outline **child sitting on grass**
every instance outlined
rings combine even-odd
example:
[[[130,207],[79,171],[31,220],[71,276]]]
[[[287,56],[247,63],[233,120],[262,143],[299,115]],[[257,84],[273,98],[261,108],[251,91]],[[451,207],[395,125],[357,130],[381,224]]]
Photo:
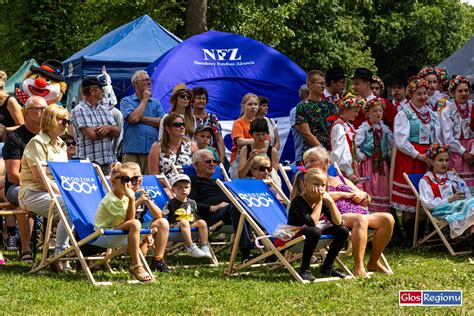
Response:
[[[191,181],[188,175],[182,174],[178,174],[171,179],[172,189],[171,189],[175,196],[175,197],[167,202],[163,209],[163,213],[168,216],[168,220],[171,227],[176,227],[181,229],[181,233],[186,244],[187,254],[188,256],[198,258],[212,258],[208,242],[208,228],[206,222],[201,219],[197,219],[197,205],[195,201],[188,198],[191,188]],[[198,227],[200,239],[202,245],[200,249],[192,240],[191,235],[191,227]]]
[[[137,280],[143,283],[153,282],[153,278],[144,268],[140,260],[140,254],[139,256],[141,238],[140,237],[141,224],[139,220],[135,219],[136,214],[135,203],[135,194],[132,188],[133,169],[128,166],[118,162],[112,167],[110,180],[112,187],[111,191],[104,197],[100,203],[96,214],[94,226],[96,230],[103,229],[109,229],[124,230],[128,231],[128,252],[132,261],[129,271]]]

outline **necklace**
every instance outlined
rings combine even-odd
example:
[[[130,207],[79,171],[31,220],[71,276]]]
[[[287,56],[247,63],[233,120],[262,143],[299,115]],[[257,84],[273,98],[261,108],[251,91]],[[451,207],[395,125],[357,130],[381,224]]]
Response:
[[[467,119],[469,115],[469,106],[466,102],[466,108],[464,110],[461,108],[461,104],[460,106],[456,100],[455,103],[456,107],[462,119]]]
[[[443,180],[442,178],[438,178],[435,172],[433,172],[433,175],[436,183],[440,185],[442,185],[446,184],[448,177],[447,173],[445,173],[445,177]]]
[[[423,124],[428,124],[431,120],[431,116],[429,111],[428,111],[424,114],[423,114],[416,109],[410,101],[410,106],[413,111]]]

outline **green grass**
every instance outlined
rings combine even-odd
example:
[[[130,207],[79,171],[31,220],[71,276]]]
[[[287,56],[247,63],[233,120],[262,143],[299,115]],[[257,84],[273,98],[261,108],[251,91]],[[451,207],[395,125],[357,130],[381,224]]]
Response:
[[[94,274],[99,281],[114,280],[114,285],[105,287],[95,287],[86,281],[84,273],[80,272],[74,275],[60,275],[47,271],[33,275],[28,273],[28,266],[12,260],[17,255],[10,252],[4,254],[9,261],[0,272],[0,314],[20,313],[39,314],[47,313],[88,314],[122,313],[163,314],[175,313],[196,314],[218,314],[231,313],[254,314],[314,314],[319,313],[370,314],[455,314],[474,315],[474,265],[469,262],[468,257],[451,257],[444,248],[409,250],[396,248],[387,250],[385,254],[394,271],[394,276],[375,275],[368,279],[361,279],[300,285],[284,270],[270,272],[264,269],[258,269],[250,275],[234,277],[224,277],[224,265],[218,268],[178,269],[173,275],[158,274],[156,283],[145,285],[124,283],[128,277],[126,260],[114,260],[114,267],[125,271],[114,275],[99,271]],[[463,307],[398,307],[398,291],[403,289],[463,290]],[[352,258],[346,257],[344,261],[350,266]]]

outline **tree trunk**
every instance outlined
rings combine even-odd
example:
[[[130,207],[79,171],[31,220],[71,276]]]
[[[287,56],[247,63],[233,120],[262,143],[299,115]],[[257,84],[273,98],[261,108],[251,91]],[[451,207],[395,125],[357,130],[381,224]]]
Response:
[[[207,6],[208,0],[189,0],[188,3],[186,19],[186,39],[194,35],[202,33],[207,31]]]

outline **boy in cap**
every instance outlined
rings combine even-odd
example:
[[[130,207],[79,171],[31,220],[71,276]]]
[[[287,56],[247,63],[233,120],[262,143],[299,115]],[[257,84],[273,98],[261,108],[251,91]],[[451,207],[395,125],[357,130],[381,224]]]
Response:
[[[215,148],[209,145],[214,136],[212,127],[202,124],[196,127],[195,132],[195,139],[198,149],[206,149],[210,150],[213,154],[215,160],[219,160],[219,156]]]
[[[181,233],[186,244],[187,255],[196,258],[212,258],[208,242],[208,229],[207,224],[204,220],[197,218],[197,205],[195,201],[188,198],[191,190],[191,181],[188,175],[182,174],[176,174],[171,180],[172,189],[170,190],[174,193],[175,197],[167,202],[162,211],[167,216],[171,227],[181,228]],[[191,227],[198,227],[200,239],[202,245],[200,249],[192,240],[191,235]]]

